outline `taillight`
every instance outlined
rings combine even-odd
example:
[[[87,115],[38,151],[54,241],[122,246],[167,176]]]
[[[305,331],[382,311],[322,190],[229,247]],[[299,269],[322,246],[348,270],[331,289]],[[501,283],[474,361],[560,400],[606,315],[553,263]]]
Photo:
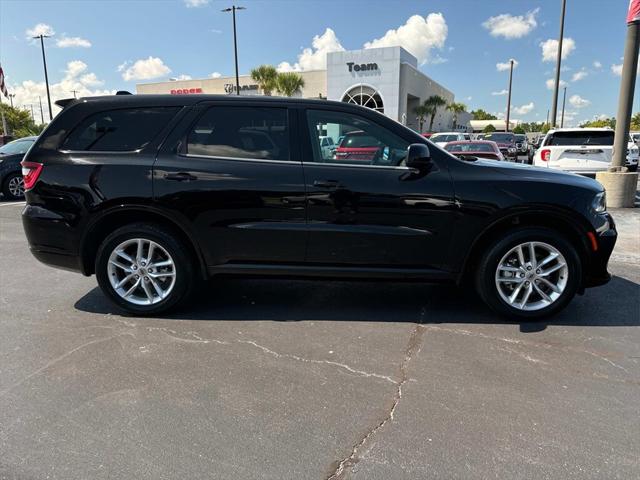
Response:
[[[43,168],[43,164],[35,162],[23,161],[22,163],[21,161],[23,180],[24,178],[24,186],[25,190],[30,190],[34,186],[38,179]]]
[[[543,149],[541,152],[541,160],[547,162],[550,160],[551,155],[551,151],[548,149]]]

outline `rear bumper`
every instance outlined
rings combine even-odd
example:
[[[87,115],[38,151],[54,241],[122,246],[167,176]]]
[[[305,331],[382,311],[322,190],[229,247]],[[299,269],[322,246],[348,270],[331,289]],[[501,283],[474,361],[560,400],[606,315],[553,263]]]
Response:
[[[599,286],[607,283],[611,280],[611,276],[607,269],[608,263],[617,239],[617,231],[612,217],[608,214],[604,214],[608,227],[596,235],[596,241],[598,247],[596,251],[592,251],[587,270],[585,273],[584,286],[587,288]]]
[[[34,257],[43,263],[58,268],[79,272],[85,274],[79,253],[79,244],[75,228],[69,224],[63,216],[57,213],[39,206],[27,205],[22,213],[22,222],[29,245],[30,250]]]

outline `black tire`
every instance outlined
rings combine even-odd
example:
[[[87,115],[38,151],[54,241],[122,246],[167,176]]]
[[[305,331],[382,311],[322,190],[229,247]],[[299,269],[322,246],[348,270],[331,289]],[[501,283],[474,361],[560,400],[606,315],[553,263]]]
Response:
[[[24,190],[22,195],[16,195],[12,193],[10,187],[12,182],[18,181],[22,179],[22,175],[21,172],[12,172],[6,176],[3,182],[2,187],[2,192],[5,200],[20,200],[24,199]]]
[[[500,314],[508,317],[531,320],[541,319],[555,314],[567,306],[576,293],[580,285],[582,276],[582,268],[579,254],[569,241],[562,235],[551,229],[535,227],[525,227],[512,230],[489,246],[479,262],[476,274],[476,288],[480,297],[491,309]],[[555,248],[564,256],[567,265],[568,277],[564,289],[558,298],[551,304],[538,310],[522,310],[514,307],[505,301],[499,293],[496,284],[496,272],[500,261],[511,249],[524,242],[543,242]]]
[[[134,223],[122,227],[107,236],[99,247],[96,258],[95,269],[98,284],[107,297],[116,305],[124,311],[138,315],[145,316],[160,314],[176,307],[189,298],[197,286],[196,262],[185,245],[171,231],[160,225],[147,223]],[[165,298],[153,304],[147,305],[137,305],[126,300],[119,295],[110,282],[108,267],[110,255],[117,246],[128,240],[139,238],[153,241],[165,250],[173,260],[175,272],[175,282],[172,289]]]

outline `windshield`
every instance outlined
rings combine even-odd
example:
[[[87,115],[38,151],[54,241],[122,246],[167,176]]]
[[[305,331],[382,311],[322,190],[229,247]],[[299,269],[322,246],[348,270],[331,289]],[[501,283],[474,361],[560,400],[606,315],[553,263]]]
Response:
[[[9,143],[1,147],[0,148],[0,153],[6,155],[22,154],[26,153],[31,146],[34,142],[34,140],[17,140]]]
[[[492,145],[484,143],[476,143],[470,142],[468,143],[450,144],[445,147],[446,150],[450,152],[490,152],[495,153]]]
[[[514,140],[514,136],[513,134],[505,133],[494,133],[487,135],[483,138],[486,140],[490,140],[495,142],[506,143],[512,143]]]
[[[587,145],[612,146],[614,142],[614,131],[586,131],[560,131],[549,135],[545,144],[549,146],[576,146]]]
[[[431,135],[430,140],[434,142],[449,142],[456,141],[459,139],[458,135],[454,134],[444,134],[440,135],[436,134],[436,135]]]
[[[525,141],[526,138],[525,135],[517,134],[515,137],[516,141],[520,142]]]

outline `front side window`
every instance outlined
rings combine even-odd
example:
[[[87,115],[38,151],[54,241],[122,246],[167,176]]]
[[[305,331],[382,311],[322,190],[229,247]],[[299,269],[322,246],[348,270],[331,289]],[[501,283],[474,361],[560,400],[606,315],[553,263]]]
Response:
[[[359,116],[348,113],[319,110],[307,110],[308,125],[313,153],[313,161],[320,163],[330,163],[344,165],[363,165],[396,166],[400,165],[406,156],[409,143],[383,127]],[[321,139],[329,136],[336,149],[323,149]]]
[[[135,151],[143,148],[151,142],[178,112],[179,107],[154,107],[152,108],[135,108],[114,110],[96,113],[88,117],[77,126],[66,139],[61,146],[62,150],[90,151]]]
[[[284,160],[290,160],[289,137],[289,130],[286,108],[255,107],[213,106],[205,112],[188,134],[186,145],[187,153],[191,155],[217,157],[248,159]]]
[[[460,140],[458,135],[450,134],[436,134],[438,135],[433,135],[430,139],[431,141],[436,142],[451,142]]]

